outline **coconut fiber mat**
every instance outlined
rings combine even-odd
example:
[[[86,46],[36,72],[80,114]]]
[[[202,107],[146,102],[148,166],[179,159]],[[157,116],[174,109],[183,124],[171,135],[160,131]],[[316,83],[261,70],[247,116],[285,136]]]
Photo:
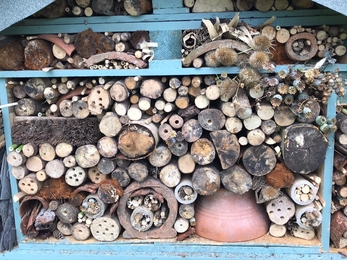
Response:
[[[103,135],[99,130],[99,123],[98,119],[94,117],[82,119],[57,117],[16,117],[12,126],[12,142],[18,144],[34,143],[36,144],[49,143],[52,145],[57,145],[58,143],[65,142],[75,146],[79,146],[89,144],[96,144]]]

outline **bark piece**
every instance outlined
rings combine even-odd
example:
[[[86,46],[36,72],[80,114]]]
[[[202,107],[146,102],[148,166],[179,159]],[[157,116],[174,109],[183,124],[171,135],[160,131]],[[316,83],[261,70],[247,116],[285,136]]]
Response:
[[[330,237],[332,242],[336,248],[339,248],[347,246],[346,245],[343,240],[343,235],[346,230],[347,232],[347,217],[340,211],[338,211],[333,214],[332,213],[331,221],[331,225],[330,230],[331,228]]]
[[[233,134],[225,130],[220,130],[218,131],[214,131],[210,133],[210,135],[220,161],[222,169],[227,169],[235,164],[239,157],[240,153],[240,146],[237,139],[236,135]]]
[[[234,165],[220,172],[221,180],[222,183],[224,187],[228,190],[238,194],[243,194],[251,189],[252,185],[252,180],[251,176],[246,170],[241,167],[237,165]]]
[[[263,145],[248,147],[244,152],[242,160],[245,168],[251,175],[257,176],[261,176],[265,175],[269,173],[273,170],[276,165],[277,161],[275,153],[271,148],[267,146],[262,144]]]

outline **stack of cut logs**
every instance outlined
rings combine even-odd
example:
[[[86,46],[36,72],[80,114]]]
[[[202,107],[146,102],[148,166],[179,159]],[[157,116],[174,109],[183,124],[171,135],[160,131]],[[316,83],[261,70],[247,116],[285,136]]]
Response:
[[[132,33],[126,32],[110,33],[112,32],[98,33],[94,32],[90,29],[74,34],[45,34],[33,36],[28,36],[25,38],[10,37],[3,40],[0,45],[0,58],[1,56],[0,68],[6,70],[20,70],[24,69],[48,71],[52,69],[81,69],[85,68],[92,69],[139,69],[147,67],[147,61],[153,57],[153,50],[149,49],[154,45],[149,46],[149,33],[146,31],[137,31]]]
[[[316,69],[302,71],[291,69],[271,75],[261,75],[249,67],[238,75],[165,77],[71,78],[31,78],[24,82],[9,81],[7,87],[18,101],[14,109],[16,115],[12,128],[13,144],[7,158],[12,168],[12,175],[17,179],[20,193],[15,196],[15,200],[20,200],[21,231],[29,237],[52,234],[58,238],[72,234],[76,240],[85,240],[92,235],[100,241],[114,241],[124,227],[123,238],[158,238],[177,237],[179,241],[194,233],[194,202],[198,196],[208,196],[216,192],[221,186],[235,193],[242,194],[253,188],[258,203],[265,203],[271,222],[270,234],[279,237],[285,235],[288,226],[293,235],[311,240],[322,220],[320,212],[322,202],[318,191],[320,180],[315,172],[324,160],[328,144],[325,135],[335,130],[334,120],[321,116],[322,108],[318,101],[330,95],[330,80],[335,85],[341,84],[339,73],[323,73]],[[295,213],[296,224],[292,222]],[[318,84],[316,89],[312,84]]]
[[[346,224],[347,216],[347,188],[346,184],[347,170],[346,163],[347,165],[347,148],[345,139],[343,139],[347,137],[347,120],[346,111],[344,107],[339,105],[337,110],[338,112],[336,117],[338,129],[335,135],[335,149],[334,160],[333,183],[332,206],[331,211],[332,215],[331,222],[331,241],[333,246],[337,248],[345,248],[347,245],[347,228]]]
[[[151,0],[134,0],[130,1],[118,0],[57,0],[32,16],[34,17],[59,18],[62,17],[76,16],[78,17],[83,16],[87,17],[105,15],[109,16],[118,15],[127,15],[136,16],[148,13],[152,13],[152,5]]]
[[[263,12],[270,11],[279,11],[299,9],[309,9],[314,6],[314,2],[311,0],[231,0],[233,1],[227,0],[219,1],[217,5],[210,5],[209,1],[203,0],[184,0],[184,5],[189,8],[192,8],[192,12],[213,12],[234,11],[246,11],[255,10]]]
[[[313,28],[309,27],[295,26],[288,28],[277,26],[266,25],[259,31],[250,27],[246,24],[236,25],[234,20],[236,16],[230,22],[222,23],[218,22],[213,25],[209,20],[202,20],[206,26],[196,30],[187,30],[183,32],[182,44],[183,66],[193,66],[197,68],[204,66],[210,67],[229,66],[238,66],[242,67],[249,65],[257,69],[264,69],[270,71],[274,68],[268,63],[283,64],[289,64],[297,62],[309,61],[313,59],[319,60],[325,57],[329,63],[335,63],[337,60],[344,63],[343,59],[346,53],[346,48],[344,44],[347,37],[347,32],[345,28],[325,25]],[[219,54],[220,47],[229,47],[242,54],[237,56],[230,54]],[[221,56],[230,55],[228,62],[223,61]],[[263,37],[266,36],[267,40]]]

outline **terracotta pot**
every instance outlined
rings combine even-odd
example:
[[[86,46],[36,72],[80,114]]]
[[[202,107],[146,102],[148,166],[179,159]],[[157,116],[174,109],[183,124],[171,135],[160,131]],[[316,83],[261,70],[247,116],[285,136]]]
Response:
[[[199,196],[195,207],[196,229],[196,233],[200,236],[211,240],[223,242],[238,242],[251,240],[265,235],[269,229],[269,219],[267,214],[263,205],[256,203],[253,190],[241,195],[236,194],[225,189],[219,189],[217,192],[209,196]]]

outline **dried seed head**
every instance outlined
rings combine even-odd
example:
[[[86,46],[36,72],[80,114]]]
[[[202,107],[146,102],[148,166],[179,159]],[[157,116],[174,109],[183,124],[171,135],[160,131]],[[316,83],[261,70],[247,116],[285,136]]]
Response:
[[[250,66],[254,68],[259,70],[264,68],[264,65],[268,64],[270,60],[268,54],[262,51],[257,51],[250,55],[249,62]]]
[[[284,98],[283,102],[287,105],[292,105],[294,101],[294,96],[290,94],[287,94]]]
[[[289,86],[287,84],[281,83],[277,86],[277,90],[279,94],[287,94],[288,92]]]
[[[267,186],[261,189],[261,197],[262,197],[264,201],[268,201],[277,198],[280,194],[280,189],[275,188],[271,186]]]
[[[268,50],[271,46],[271,40],[266,36],[261,34],[254,37],[253,36],[253,41],[255,48],[254,46],[254,50],[259,51],[264,51]]]
[[[233,65],[237,62],[238,56],[236,52],[232,49],[223,47],[224,48],[218,48],[215,55],[217,60],[223,65],[228,67],[229,66]]]
[[[221,65],[219,61],[217,60],[216,56],[216,52],[214,51],[210,51],[206,53],[204,57],[205,62],[206,66],[211,67],[217,67]]]
[[[307,70],[304,75],[305,75],[305,76],[307,80],[307,81],[312,82],[314,79],[315,74],[314,70]]]
[[[272,98],[271,96],[270,102],[273,107],[277,107],[281,105],[283,98],[280,94],[278,94],[274,95]]]
[[[297,93],[297,89],[293,86],[289,86],[288,90],[288,94],[290,94],[295,95]]]
[[[239,77],[240,81],[249,89],[252,88],[258,84],[261,78],[261,75],[255,70],[254,69],[245,67],[246,68],[241,69],[239,73]]]
[[[296,87],[299,92],[303,92],[301,91],[305,90],[306,85],[304,81],[300,81],[297,85]]]
[[[305,100],[308,99],[309,95],[308,96],[307,92],[301,92],[297,97],[298,101],[300,101],[300,102]]]
[[[268,82],[269,86],[273,87],[278,85],[279,84],[279,80],[275,77],[271,77],[273,78],[269,78]]]
[[[286,77],[288,74],[289,73],[285,70],[282,70],[278,72],[278,76],[283,79],[286,78]]]

